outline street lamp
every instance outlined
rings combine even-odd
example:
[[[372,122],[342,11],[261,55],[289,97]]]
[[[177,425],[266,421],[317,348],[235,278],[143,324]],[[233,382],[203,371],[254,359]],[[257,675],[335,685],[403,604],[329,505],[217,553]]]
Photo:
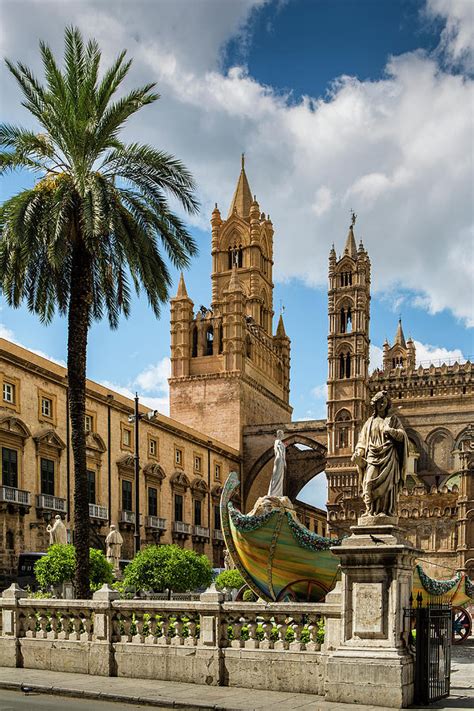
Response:
[[[134,422],[134,431],[135,447],[134,462],[135,484],[135,555],[140,551],[140,517],[139,506],[140,505],[139,492],[139,423],[141,419],[151,420],[157,415],[158,411],[153,409],[145,414],[139,414],[139,398],[137,392],[134,399],[134,415],[130,415],[128,418],[129,423]]]

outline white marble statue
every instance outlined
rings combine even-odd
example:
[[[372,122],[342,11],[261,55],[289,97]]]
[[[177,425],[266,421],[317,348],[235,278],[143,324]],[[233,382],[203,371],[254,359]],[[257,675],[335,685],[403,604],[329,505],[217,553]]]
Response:
[[[121,555],[121,550],[123,543],[123,539],[119,531],[117,531],[115,525],[111,523],[110,531],[105,540],[106,548],[106,559],[112,564],[114,573],[117,575],[120,571],[120,566],[119,566]]]
[[[396,513],[397,495],[404,482],[408,452],[408,438],[401,422],[397,416],[389,414],[391,402],[386,391],[380,391],[370,400],[375,412],[365,423],[361,431],[352,459],[356,463],[362,482],[362,495],[366,508],[366,516],[394,516]]]
[[[277,430],[276,437],[274,444],[274,451],[275,455],[272,475],[267,496],[272,497],[282,497],[283,495],[284,484],[286,469],[286,447],[282,440],[284,435],[283,430]]]
[[[63,522],[60,515],[56,515],[53,525],[48,524],[46,529],[49,534],[50,538],[50,545],[57,544],[67,544],[67,531],[66,527]]]

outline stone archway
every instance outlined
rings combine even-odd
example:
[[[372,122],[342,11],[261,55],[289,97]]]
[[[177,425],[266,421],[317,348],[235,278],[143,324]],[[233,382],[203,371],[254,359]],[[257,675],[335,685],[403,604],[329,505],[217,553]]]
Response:
[[[283,441],[287,448],[287,478],[285,484],[285,494],[294,501],[302,489],[313,477],[325,470],[327,453],[326,444],[327,438],[325,421],[304,421],[306,422],[286,423],[281,426],[285,434]],[[244,430],[244,469],[242,487],[244,510],[248,510],[258,497],[265,494],[270,479],[274,454],[273,446],[276,430],[280,426],[274,424],[257,427],[249,427]]]

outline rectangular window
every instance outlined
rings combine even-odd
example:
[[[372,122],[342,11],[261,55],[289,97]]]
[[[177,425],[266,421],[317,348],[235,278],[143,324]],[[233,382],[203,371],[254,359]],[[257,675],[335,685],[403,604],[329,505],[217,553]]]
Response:
[[[128,480],[122,479],[122,509],[125,511],[133,511],[132,502],[132,482]]]
[[[54,476],[55,462],[52,460],[41,458],[40,464],[41,472],[41,493],[54,496]]]
[[[221,477],[221,466],[220,464],[216,464],[215,467],[215,479],[220,481]]]
[[[122,444],[126,447],[131,447],[131,430],[127,428],[123,428],[122,433]]]
[[[201,472],[202,468],[202,457],[197,455],[195,455],[194,458],[194,470],[198,472]]]
[[[179,494],[175,494],[174,499],[174,520],[182,522],[183,518],[183,496]]]
[[[96,472],[92,470],[87,470],[87,476],[88,498],[88,503],[92,504],[96,504]]]
[[[51,399],[50,398],[42,397],[41,400],[41,415],[47,418],[52,418],[53,416],[53,404]]]
[[[85,418],[85,433],[89,433],[93,431],[93,416],[86,413]]]
[[[157,455],[157,440],[155,439],[150,438],[149,441],[149,452],[150,456],[156,457]]]
[[[202,525],[202,504],[201,500],[194,499],[194,523],[197,527]]]
[[[175,463],[178,465],[182,465],[183,463],[183,453],[181,449],[177,448],[175,448]]]
[[[148,487],[148,514],[151,516],[158,516],[158,493],[157,489],[153,487]]]
[[[15,384],[5,381],[3,383],[3,400],[8,403],[15,404],[16,400],[15,395]]]
[[[221,522],[220,509],[219,505],[214,505],[214,529],[219,530],[221,529]]]
[[[18,452],[15,450],[4,447],[2,449],[2,481],[3,485],[14,488],[18,488]]]

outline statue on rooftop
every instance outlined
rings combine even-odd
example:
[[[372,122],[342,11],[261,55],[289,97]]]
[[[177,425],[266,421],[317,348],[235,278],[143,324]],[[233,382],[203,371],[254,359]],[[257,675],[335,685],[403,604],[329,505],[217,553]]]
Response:
[[[386,391],[382,390],[375,394],[371,401],[375,413],[367,419],[361,431],[352,459],[357,466],[359,474],[362,480],[362,495],[366,509],[366,516],[384,516],[392,517],[396,515],[397,495],[404,483],[408,453],[408,439],[402,423],[397,416],[389,414],[391,402]]]

